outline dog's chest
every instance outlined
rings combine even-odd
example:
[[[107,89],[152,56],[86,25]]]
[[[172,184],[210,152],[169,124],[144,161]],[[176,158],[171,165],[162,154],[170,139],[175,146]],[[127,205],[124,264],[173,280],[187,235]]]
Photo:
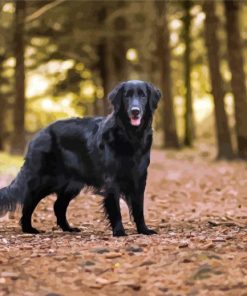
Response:
[[[140,156],[147,147],[146,146],[150,147],[149,142],[146,137],[134,137],[128,136],[120,131],[116,131],[111,134],[108,139],[108,143],[112,151],[118,158],[122,158],[128,163],[132,163],[131,159]]]
[[[116,174],[117,178],[126,179],[128,180],[133,178],[133,176],[137,178],[138,178],[139,174],[141,176],[146,170],[149,164],[149,153],[144,153],[140,150],[139,150],[134,153],[130,155],[119,155],[115,161],[114,162],[116,170]]]
[[[117,179],[128,179],[133,178],[133,176],[137,177],[147,170],[149,162],[149,153],[151,145],[152,139],[152,135],[149,133],[145,134],[145,137],[135,138],[130,138],[118,131],[112,131],[104,135],[104,160],[105,168],[104,173],[108,175],[109,174],[114,174]]]

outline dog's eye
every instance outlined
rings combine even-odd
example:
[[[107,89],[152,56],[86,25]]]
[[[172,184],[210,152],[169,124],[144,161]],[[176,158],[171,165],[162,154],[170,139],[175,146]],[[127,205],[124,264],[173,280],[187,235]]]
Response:
[[[133,90],[128,90],[126,93],[126,97],[132,97],[133,95]]]
[[[145,97],[146,96],[144,92],[143,91],[139,91],[138,94],[140,97]]]

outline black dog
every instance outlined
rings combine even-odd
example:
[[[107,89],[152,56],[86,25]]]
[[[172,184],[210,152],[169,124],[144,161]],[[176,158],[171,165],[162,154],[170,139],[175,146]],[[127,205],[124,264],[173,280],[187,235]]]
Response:
[[[122,222],[119,203],[120,197],[124,198],[128,205],[137,227],[138,233],[149,235],[157,233],[146,226],[143,212],[144,194],[148,168],[150,160],[150,150],[152,142],[152,115],[157,106],[160,96],[159,90],[149,83],[141,81],[130,81],[119,84],[109,95],[109,99],[115,109],[108,117],[78,118],[57,121],[38,133],[29,145],[24,164],[15,180],[7,187],[0,189],[0,214],[4,214],[8,211],[14,211],[17,204],[23,205],[21,223],[23,232],[32,233],[39,233],[36,229],[32,227],[31,218],[33,212],[40,200],[52,193],[57,193],[57,199],[54,205],[54,211],[57,218],[57,224],[65,231],[80,231],[76,228],[71,228],[66,218],[66,211],[70,201],[79,194],[80,190],[85,186],[90,186],[99,194],[104,196],[103,205],[113,231],[113,236],[121,236],[126,235]]]

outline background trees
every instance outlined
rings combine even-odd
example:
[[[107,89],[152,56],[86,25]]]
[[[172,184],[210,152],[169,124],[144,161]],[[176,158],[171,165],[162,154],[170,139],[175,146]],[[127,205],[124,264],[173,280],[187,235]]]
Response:
[[[168,22],[167,17],[168,12],[167,1],[160,1],[155,3],[156,5],[159,17],[159,22],[157,26],[157,49],[158,57],[160,60],[159,70],[160,72],[160,79],[159,83],[161,87],[163,98],[162,107],[164,116],[162,118],[163,127],[164,131],[164,144],[166,148],[179,148],[179,142],[177,134],[175,117],[174,110],[172,89],[171,72],[171,60],[170,37]]]
[[[242,46],[241,34],[239,24],[239,20],[240,2],[236,1],[225,1],[224,2],[225,7],[226,21],[227,45],[228,52],[229,64],[232,76],[231,81],[232,92],[233,92],[235,103],[236,132],[237,134],[238,156],[243,158],[247,158],[247,96],[246,83],[244,69],[243,49]]]
[[[207,48],[208,54],[208,61],[212,91],[214,102],[214,109],[216,129],[218,150],[218,158],[226,158],[230,159],[233,158],[233,151],[230,132],[229,127],[227,116],[225,109],[224,98],[225,97],[224,84],[220,69],[220,43],[217,34],[217,28],[219,24],[219,21],[216,15],[215,10],[216,7],[214,2],[210,1],[205,1],[204,6],[204,11],[206,16],[205,21],[205,43]]]
[[[246,37],[243,32],[247,29],[247,5],[239,1],[184,1],[180,2],[160,1],[114,1],[69,1],[65,0],[43,1],[2,1],[0,3],[1,24],[0,33],[0,149],[16,153],[22,152],[26,142],[32,134],[53,120],[70,116],[101,115],[110,112],[106,94],[119,81],[130,79],[147,79],[158,85],[163,93],[163,101],[155,119],[156,136],[154,144],[168,148],[176,148],[203,141],[210,143],[216,133],[216,145],[219,158],[232,158],[234,154],[242,158],[247,158],[247,96],[245,83]]]
[[[184,144],[187,146],[192,146],[195,135],[194,124],[194,117],[192,96],[191,75],[192,66],[191,57],[191,29],[192,19],[191,14],[192,2],[189,0],[184,0],[182,4],[184,11],[183,24],[184,22],[183,36],[185,48],[184,53],[184,72],[185,94],[185,129]]]
[[[14,124],[11,149],[12,153],[20,153],[24,151],[25,145],[25,67],[24,63],[25,57],[24,58],[25,52],[25,26],[26,8],[26,4],[25,0],[20,1],[16,1],[15,4],[14,30],[13,39],[13,52],[15,59],[15,93],[15,102],[13,110],[14,111],[13,118],[13,124]]]

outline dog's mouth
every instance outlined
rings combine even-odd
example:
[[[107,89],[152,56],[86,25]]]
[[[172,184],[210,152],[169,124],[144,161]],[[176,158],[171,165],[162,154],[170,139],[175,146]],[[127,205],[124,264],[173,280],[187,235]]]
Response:
[[[141,123],[141,116],[131,116],[130,118],[130,122],[132,126],[139,126]]]

